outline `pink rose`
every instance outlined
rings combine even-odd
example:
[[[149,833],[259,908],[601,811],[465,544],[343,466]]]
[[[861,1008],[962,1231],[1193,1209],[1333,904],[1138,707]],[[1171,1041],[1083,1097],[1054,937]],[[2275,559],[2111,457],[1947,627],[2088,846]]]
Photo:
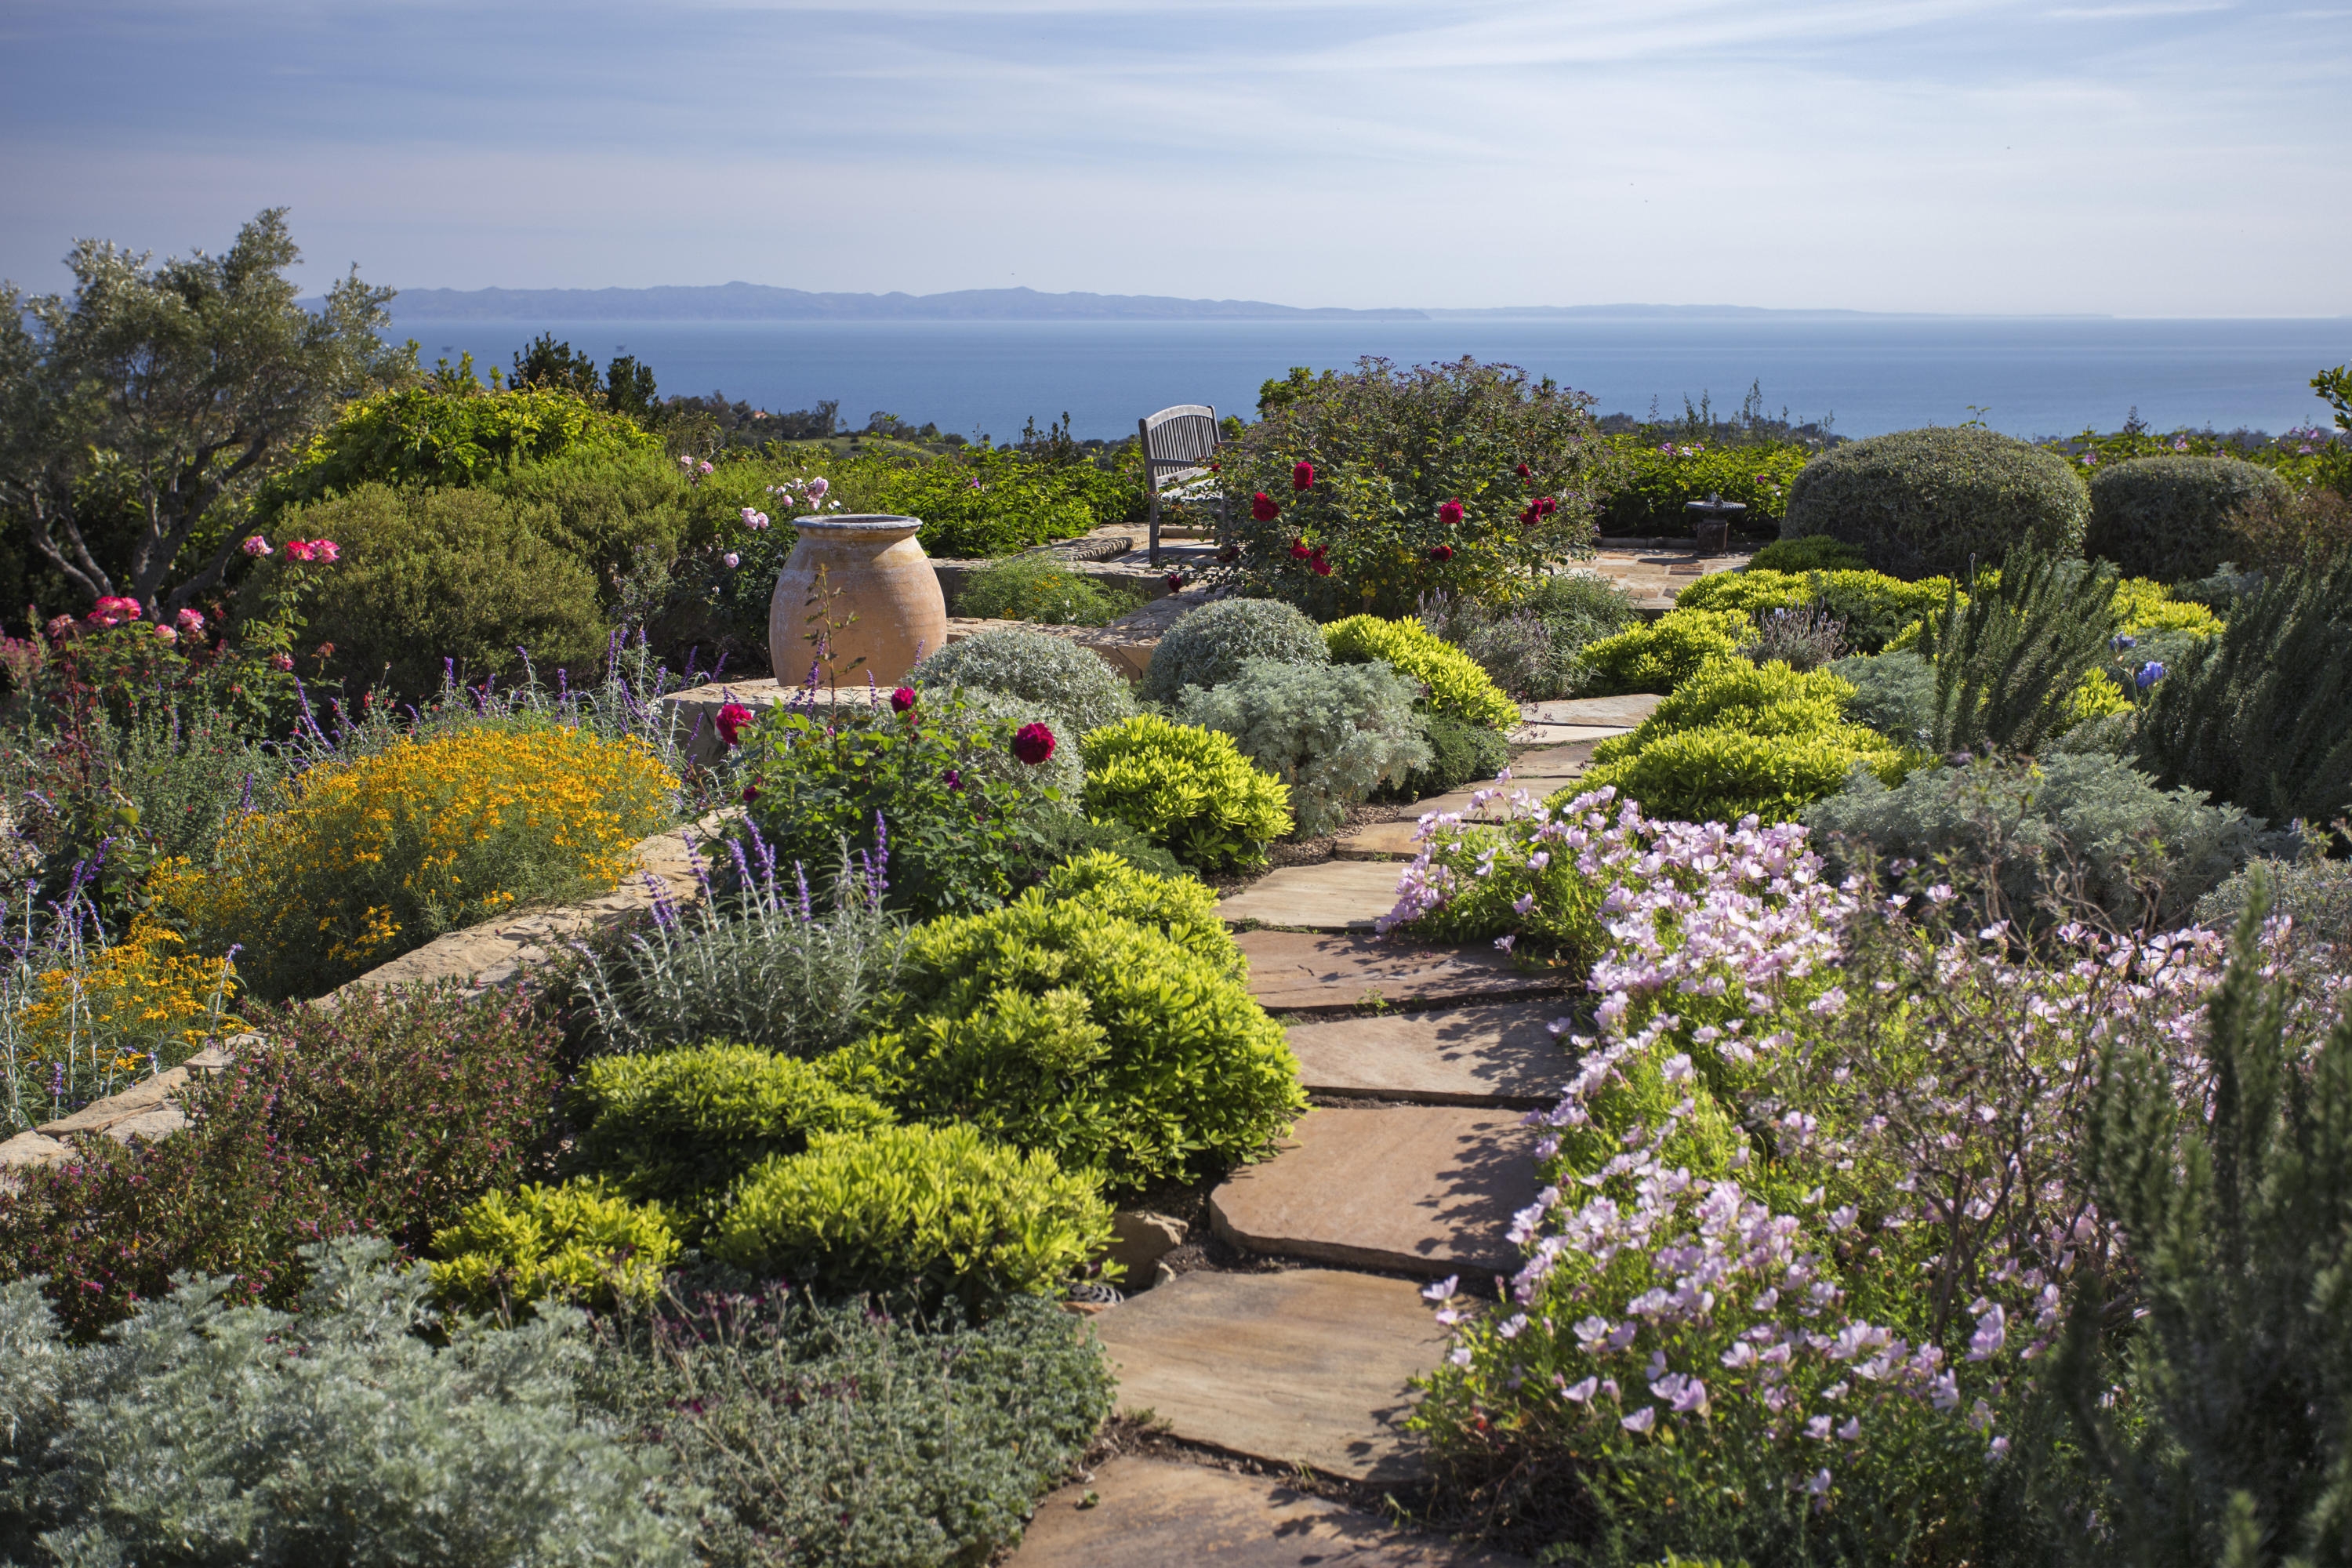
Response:
[[[739,567],[740,563],[740,557],[739,552],[730,552],[721,556],[725,565],[731,569]]]
[[[299,539],[286,541],[282,549],[289,559],[299,562],[310,562],[313,557],[313,548],[310,542]]]
[[[176,643],[179,634],[172,626],[158,624],[152,629],[157,639],[168,645]]]
[[[193,636],[201,635],[205,628],[205,617],[198,611],[193,608],[184,608],[177,614],[175,619],[178,629],[184,634]]]
[[[829,491],[829,480],[821,476],[807,480],[803,492],[814,501],[821,501]]]
[[[116,626],[142,618],[142,608],[136,599],[118,595],[100,598],[87,618],[90,624],[106,627]]]
[[[294,667],[293,660],[289,654],[278,653],[271,655],[268,661],[270,668],[280,672],[290,672]]]
[[[321,563],[331,563],[339,559],[340,548],[336,542],[325,539],[311,542],[313,559]]]

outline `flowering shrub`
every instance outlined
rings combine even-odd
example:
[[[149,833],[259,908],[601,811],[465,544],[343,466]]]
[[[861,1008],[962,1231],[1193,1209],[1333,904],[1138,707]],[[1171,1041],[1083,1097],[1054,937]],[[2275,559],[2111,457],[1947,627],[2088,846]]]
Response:
[[[1685,503],[1715,496],[1746,505],[1742,524],[1776,524],[1784,512],[1789,489],[1813,452],[1803,442],[1710,443],[1700,441],[1657,440],[1635,434],[1610,437],[1621,466],[1601,501],[1600,528],[1607,534],[1687,535],[1691,524]]]
[[[879,1033],[824,1064],[835,1077],[891,1104],[910,1120],[964,1121],[1019,1147],[1049,1151],[1066,1169],[1090,1168],[1122,1193],[1260,1157],[1305,1107],[1282,1030],[1246,993],[1238,951],[1215,918],[1213,895],[1196,882],[1148,877],[1098,853],[1070,863],[998,911],[932,921],[910,934],[901,1004]]]
[[[2040,969],[2015,958],[2000,926],[1948,931],[1824,884],[1800,827],[1660,823],[1593,791],[1538,825],[1606,925],[1591,977],[1601,998],[1580,1070],[1557,1109],[1536,1115],[1546,1187],[1511,1228],[1528,1256],[1499,1306],[1482,1311],[1447,1280],[1428,1291],[1456,1340],[1417,1415],[1457,1486],[1479,1491],[1488,1515],[1569,1551],[1607,1541],[1612,1561],[1644,1562],[1670,1552],[1761,1562],[1814,1557],[1872,1562],[1979,1561],[1994,1531],[2048,1529],[1994,1500],[2074,1282],[2109,1268],[2116,1242],[2075,1165],[2099,1042],[2119,1030],[2183,1045],[2211,973],[2212,944],[2191,940],[2110,948],[2075,929],[2079,963]],[[1425,881],[1410,903],[1426,918],[1451,896]],[[1954,897],[1939,884],[1916,903],[1931,912]],[[1549,1519],[1589,1521],[1565,1542]],[[1572,1509],[1542,1489],[1573,1488]]]
[[[1085,806],[1089,815],[1119,819],[1191,865],[1206,870],[1256,864],[1264,860],[1265,844],[1292,831],[1293,823],[1283,782],[1249,763],[1228,735],[1143,713],[1087,735],[1082,742],[1087,774]]]
[[[1737,657],[1741,647],[1753,636],[1753,621],[1744,610],[1675,609],[1654,620],[1587,646],[1580,658],[1596,691],[1602,692],[1668,692],[1711,659]]]
[[[441,1299],[462,1310],[488,1313],[551,1300],[608,1309],[618,1300],[648,1300],[660,1289],[664,1271],[677,1256],[681,1245],[660,1206],[634,1205],[593,1182],[554,1186],[529,1183],[514,1193],[492,1191],[467,1207],[455,1224],[436,1233],[433,1245],[442,1260],[429,1266]]]
[[[218,952],[241,943],[240,973],[262,995],[315,994],[437,936],[536,900],[556,901],[611,887],[633,865],[632,846],[669,822],[677,782],[640,742],[610,742],[578,727],[522,723],[483,726],[425,741],[403,737],[369,754],[312,767],[287,786],[280,803],[231,821],[210,868],[180,865],[159,878],[158,906],[201,946]]]
[[[1250,660],[1238,678],[1211,689],[1186,688],[1176,708],[1178,721],[1231,735],[1250,761],[1286,782],[1296,830],[1304,837],[1329,832],[1345,819],[1348,808],[1382,787],[1399,785],[1431,755],[1413,721],[1416,689],[1385,663],[1339,667],[1286,664],[1271,660]]]
[[[1285,599],[1323,620],[1356,611],[1391,616],[1406,614],[1432,588],[1484,599],[1533,580],[1557,562],[1589,547],[1595,498],[1614,468],[1614,455],[1591,419],[1590,397],[1545,381],[1532,384],[1516,367],[1461,362],[1399,371],[1384,359],[1366,358],[1353,371],[1296,377],[1221,454],[1223,484],[1242,553],[1227,573],[1250,592]]]
[[[1994,562],[2017,546],[2065,555],[2079,550],[2089,510],[2088,492],[2070,465],[2058,456],[1980,428],[1963,426],[1899,432],[1839,446],[1809,461],[1791,486],[1782,529],[1784,538],[1827,535],[1861,548],[1874,569],[1905,578],[1966,574],[1974,561]]]
[[[719,1258],[766,1279],[789,1279],[827,1299],[874,1292],[934,1303],[950,1296],[968,1307],[982,1307],[1008,1293],[1055,1293],[1076,1278],[1111,1241],[1111,1213],[1093,1172],[1064,1171],[1048,1152],[1005,1149],[969,1125],[885,1127],[859,1134],[818,1134],[800,1154],[773,1158],[746,1174],[715,1234],[711,1248]]]
[[[1507,731],[1520,721],[1517,706],[1467,654],[1428,631],[1416,617],[1388,620],[1358,615],[1325,627],[1326,641],[1334,660],[1340,663],[1386,662],[1407,678],[1422,682],[1428,689],[1431,708],[1459,719]]]
[[[1248,659],[1271,659],[1287,663],[1318,665],[1328,662],[1329,653],[1322,632],[1294,606],[1270,599],[1232,599],[1214,602],[1191,613],[1168,630],[1153,650],[1141,684],[1141,696],[1153,701],[1173,702],[1188,685],[1210,689],[1235,677]]]

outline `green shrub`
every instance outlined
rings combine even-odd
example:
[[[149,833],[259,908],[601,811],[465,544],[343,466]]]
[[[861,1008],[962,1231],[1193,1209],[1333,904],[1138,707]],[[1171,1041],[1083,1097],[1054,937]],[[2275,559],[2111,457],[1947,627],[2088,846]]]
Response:
[[[530,1184],[513,1193],[491,1191],[465,1210],[455,1224],[436,1233],[433,1246],[443,1260],[430,1266],[441,1299],[467,1311],[485,1314],[551,1300],[606,1310],[619,1300],[649,1300],[659,1290],[665,1272],[681,1248],[669,1217],[658,1205],[638,1205],[605,1190],[602,1181],[553,1186]]]
[[[1510,762],[1510,744],[1495,730],[1433,711],[1416,712],[1416,724],[1429,752],[1429,762],[1410,771],[1400,785],[1375,797],[1410,802],[1454,791],[1470,783],[1492,781]]]
[[[1846,716],[1906,746],[1924,746],[1931,742],[1935,718],[1936,676],[1934,664],[1913,650],[1845,658],[1828,665],[1827,671],[1854,687],[1854,695],[1847,700]]]
[[[2123,574],[2168,582],[2200,579],[2213,573],[2233,551],[2231,524],[2233,514],[2249,506],[2283,503],[2291,493],[2288,484],[2267,468],[2226,456],[2178,455],[2138,458],[2096,468],[2090,480],[2091,512],[2083,547],[2086,554],[2113,561]]]
[[[1390,621],[1368,615],[1342,619],[1323,629],[1332,660],[1353,664],[1384,660],[1402,675],[1425,685],[1432,710],[1503,731],[1517,726],[1520,715],[1517,705],[1465,653],[1430,632],[1413,616]]]
[[[511,1187],[543,1168],[560,1037],[506,994],[469,1002],[447,991],[415,989],[404,994],[353,993],[331,1013],[299,1005],[253,1018],[267,1042],[242,1046],[230,1069],[188,1086],[182,1105],[189,1125],[160,1142],[81,1140],[76,1164],[20,1173],[21,1191],[0,1200],[0,1280],[47,1276],[48,1293],[71,1333],[85,1339],[167,1291],[176,1272],[229,1276],[229,1300],[287,1306],[299,1298],[307,1275],[299,1249],[318,1238],[367,1230],[415,1257],[483,1191]]]
[[[1141,696],[1154,701],[1173,702],[1187,685],[1212,688],[1234,678],[1246,659],[1265,658],[1297,664],[1325,664],[1330,658],[1322,631],[1293,606],[1269,599],[1229,599],[1213,603],[1189,614],[1170,629],[1153,650],[1141,686]]]
[[[1909,625],[1944,605],[1949,584],[1940,577],[1912,583],[1880,573],[1863,570],[1826,570],[1801,574],[1753,568],[1743,572],[1708,574],[1681,590],[1676,597],[1676,610],[1741,610],[1759,618],[1772,609],[1816,606],[1840,623],[1843,639],[1859,652],[1873,653],[1882,649]]]
[[[1615,453],[1599,439],[1587,396],[1506,366],[1463,361],[1399,370],[1382,359],[1366,358],[1347,373],[1297,371],[1262,405],[1265,415],[1220,452],[1228,513],[1242,555],[1232,572],[1247,592],[1284,599],[1325,620],[1360,611],[1389,617],[1408,615],[1432,589],[1481,600],[1501,599],[1590,545],[1594,493],[1617,468]]]
[[[331,1563],[370,1568],[421,1563],[688,1564],[697,1492],[665,1484],[663,1456],[626,1447],[611,1423],[583,1410],[577,1391],[589,1360],[578,1312],[555,1307],[509,1331],[459,1321],[427,1338],[433,1282],[425,1268],[394,1269],[383,1241],[347,1238],[301,1248],[310,1283],[296,1313],[229,1303],[236,1292],[221,1278],[187,1279],[149,1301],[104,1344],[69,1349],[35,1287],[23,1281],[0,1287],[0,1557],[40,1563]]]
[[[1658,619],[1593,644],[1583,650],[1582,661],[1598,692],[1668,692],[1711,659],[1738,657],[1740,648],[1755,633],[1752,620],[1744,610],[1675,609]]]
[[[1973,880],[1996,877],[2001,914],[2037,926],[2073,918],[2072,900],[2095,904],[2121,930],[2165,931],[2184,921],[2199,900],[2244,864],[2257,848],[2259,824],[2193,790],[2165,791],[2121,759],[2101,754],[2053,754],[2031,764],[1979,758],[1965,767],[1935,767],[1913,773],[1893,790],[1865,772],[1805,815],[1814,830],[1868,845],[1884,860],[1945,861]]]
[[[601,1349],[599,1392],[635,1428],[656,1434],[681,1474],[708,1488],[717,1507],[703,1521],[698,1545],[712,1568],[968,1568],[1016,1540],[1034,1504],[1076,1464],[1113,1406],[1113,1381],[1097,1341],[1077,1331],[1057,1303],[1024,1296],[1002,1301],[985,1324],[812,1304],[802,1292],[778,1290],[760,1299],[720,1299],[635,1322],[608,1322]]]
[[[1801,538],[1779,538],[1759,549],[1748,561],[1748,571],[1796,574],[1820,571],[1868,570],[1869,559],[1858,547],[1837,539],[1817,534]]]
[[[845,1089],[819,1066],[747,1046],[714,1044],[650,1055],[606,1057],[592,1061],[566,1095],[566,1110],[577,1128],[572,1159],[582,1170],[611,1179],[618,1192],[630,1199],[665,1204],[696,1224],[742,1173],[770,1156],[797,1152],[817,1133],[862,1133],[889,1124],[891,1113],[866,1097]]]
[[[1089,731],[1129,717],[1136,709],[1128,683],[1100,657],[1065,637],[1003,627],[982,632],[928,655],[914,667],[907,679],[912,686],[988,689],[1046,709],[1055,734],[1075,744]]]
[[[1546,576],[1533,592],[1510,603],[1511,609],[1534,615],[1545,628],[1549,640],[1547,678],[1529,686],[1526,695],[1531,701],[1575,695],[1575,684],[1581,677],[1577,658],[1587,645],[1630,628],[1641,619],[1627,593],[1606,578],[1588,571],[1563,571]]]
[[[1626,594],[1607,579],[1587,571],[1562,571],[1545,577],[1532,591],[1486,603],[1435,590],[1422,596],[1417,617],[1431,633],[1463,650],[1486,671],[1501,690],[1521,700],[1546,700],[1576,695],[1587,678],[1577,658],[1585,646],[1626,629],[1640,618]]]
[[[327,666],[354,692],[381,683],[402,700],[418,701],[441,689],[447,658],[462,681],[510,680],[521,671],[524,648],[540,667],[589,672],[600,667],[610,630],[592,566],[544,535],[553,512],[481,489],[396,489],[371,484],[290,513],[284,522],[300,534],[333,539],[342,549],[341,560],[319,575],[315,595],[306,608],[305,638],[333,648]],[[265,584],[272,574],[266,569],[254,581]]]
[[[1304,1106],[1282,1030],[1247,994],[1232,939],[1217,929],[1204,890],[1142,877],[1096,856],[988,915],[940,919],[911,935],[902,1005],[889,1026],[828,1064],[845,1081],[867,1089],[911,1120],[967,1122],[1020,1147],[1048,1152],[1067,1169],[1094,1168],[1118,1192],[1202,1173],[1261,1156]]]
[[[1605,494],[1601,519],[1602,531],[1612,534],[1687,535],[1691,520],[1685,503],[1715,496],[1746,505],[1742,522],[1771,524],[1782,515],[1790,485],[1808,461],[1811,449],[1800,442],[1755,441],[1734,444],[1661,442],[1627,433],[1609,438],[1621,464]]]
[[[1024,554],[992,562],[969,577],[956,597],[955,614],[961,616],[1026,621],[1045,625],[1100,626],[1147,602],[1140,588],[1126,584],[1114,584],[1071,570],[1068,565],[1048,554]]]
[[[1811,805],[1838,792],[1858,763],[1886,773],[1900,767],[1900,756],[1876,733],[1853,724],[1768,736],[1731,728],[1703,728],[1665,734],[1630,757],[1591,768],[1558,799],[1610,786],[1640,802],[1652,818],[1735,823],[1752,812],[1766,825],[1798,819]]]
[[[1286,783],[1296,831],[1304,837],[1328,833],[1344,821],[1348,808],[1383,786],[1398,784],[1429,755],[1415,729],[1412,708],[1417,691],[1385,663],[1342,667],[1288,665],[1271,660],[1250,660],[1236,679],[1213,689],[1186,688],[1176,708],[1178,721],[1231,735],[1244,756]]]
[[[636,454],[660,458],[663,442],[624,416],[612,414],[569,392],[536,386],[493,394],[473,384],[428,384],[350,403],[329,427],[310,439],[289,468],[264,487],[258,510],[267,522],[286,508],[371,485],[475,486],[529,464],[568,456],[615,458]]]
[[[1153,843],[1131,826],[1110,817],[1093,818],[1081,812],[1065,812],[1042,815],[1037,825],[1037,869],[1042,872],[1068,860],[1097,852],[1109,854],[1135,869],[1163,878],[1181,878],[1188,876],[1180,861],[1171,852]]]
[[[2285,572],[2251,597],[2238,600],[2221,634],[2203,641],[2151,689],[2139,718],[2139,760],[2163,784],[2198,788],[2272,820],[2330,821],[2352,805],[2352,558],[2326,573]]]
[[[1087,773],[1085,805],[1088,815],[1121,820],[1192,867],[1207,870],[1257,864],[1265,859],[1265,845],[1292,830],[1286,787],[1280,780],[1253,766],[1227,735],[1143,714],[1092,732],[1082,743]]]
[[[1759,735],[1782,736],[1839,729],[1855,689],[1827,669],[1799,673],[1780,661],[1758,666],[1741,658],[1710,661],[1685,681],[1630,733],[1603,739],[1594,749],[1591,761],[1596,766],[1615,762],[1643,750],[1665,735],[1706,728],[1740,730]]]
[[[1979,560],[1989,564],[2020,545],[2060,555],[2079,551],[2089,510],[2085,487],[2063,458],[1983,429],[1966,427],[1910,430],[1840,446],[1809,461],[1793,483],[1781,532],[1791,541],[1823,534],[1860,548],[1874,569],[1901,577],[1964,576]]]
[[[1918,646],[1937,669],[1933,749],[1946,752],[1988,747],[2026,752],[2096,710],[2082,706],[2077,690],[2108,654],[2118,623],[2114,567],[2020,550],[2004,562],[1997,579],[1980,580],[1976,596],[1963,605],[1951,589],[1947,610],[1927,621]]]
[[[928,1302],[950,1298],[975,1308],[1013,1293],[1053,1294],[1075,1279],[1111,1240],[1110,1213],[1094,1173],[1065,1170],[1044,1150],[1019,1152],[992,1142],[973,1125],[884,1127],[863,1133],[817,1135],[802,1154],[772,1158],[745,1174],[712,1237],[714,1255],[766,1279],[786,1279],[824,1297],[907,1293]]]
[[[2336,947],[2352,945],[2352,861],[2308,856],[2299,860],[2262,859],[2252,862],[2199,902],[2195,912],[2198,923],[2216,931],[2232,928],[2254,900],[2258,882],[2267,888],[2272,913],[2294,921],[2297,935]]]
[[[923,519],[919,541],[928,555],[941,559],[996,558],[1045,542],[1083,535],[1100,523],[1118,522],[1136,515],[1141,494],[1136,485],[1086,460],[1060,463],[1031,458],[1011,447],[990,447],[947,458],[897,452],[827,465],[858,497],[856,505]]]
[[[2134,1241],[2137,1310],[2127,1337],[2100,1333],[2105,1292],[2087,1279],[2071,1292],[2072,1318],[2055,1372],[2074,1437],[2106,1483],[2096,1501],[2117,1561],[2164,1568],[2225,1563],[2263,1563],[2273,1542],[2309,1553],[2283,1561],[2343,1562],[2348,1415],[2341,1367],[2343,1325],[2352,1311],[2352,1021],[2318,1038],[2291,1005],[2285,984],[2266,978],[2258,927],[2267,900],[2256,894],[2235,932],[2227,977],[2210,1003],[2210,1041],[2185,1094],[2175,1051],[2112,1038],[2104,1053],[2085,1160],[2097,1208]]]

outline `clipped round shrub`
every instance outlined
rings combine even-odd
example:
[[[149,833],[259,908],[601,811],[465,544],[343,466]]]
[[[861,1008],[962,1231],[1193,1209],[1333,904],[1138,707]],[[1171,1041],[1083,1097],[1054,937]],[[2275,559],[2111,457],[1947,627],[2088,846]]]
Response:
[[[1292,830],[1287,791],[1282,781],[1254,766],[1227,734],[1141,714],[1089,734],[1082,742],[1087,778],[1084,803],[1088,815],[1122,821],[1194,868],[1215,869],[1262,863],[1266,844]]]
[[[1755,634],[1753,620],[1744,610],[1676,609],[1657,619],[1586,647],[1580,659],[1596,693],[1668,692],[1710,660],[1736,657]]]
[[[1872,569],[1909,579],[1936,574],[1961,577],[1975,563],[1994,564],[2021,544],[2058,555],[2079,553],[2089,510],[2088,492],[2065,459],[2046,450],[1977,427],[1934,427],[1890,434],[1840,446],[1811,460],[1794,480],[1781,533],[1789,540],[1824,535],[1861,549]]]
[[[2292,493],[2286,482],[2268,468],[2219,454],[2141,457],[2098,469],[2090,479],[2091,511],[2083,548],[2086,554],[2115,562],[2125,574],[2173,582],[2200,579],[2211,574],[2240,547],[2231,528],[2232,517],[2243,508],[2282,504]]]
[[[1111,1240],[1111,1212],[1092,1173],[1063,1170],[1049,1152],[1007,1149],[969,1125],[887,1127],[867,1133],[820,1134],[801,1154],[773,1158],[746,1174],[711,1243],[715,1256],[766,1278],[782,1278],[821,1297],[909,1293],[929,1301],[950,1297],[975,1308],[1009,1293],[1049,1294],[1074,1279]]]
[[[1245,662],[1238,678],[1214,689],[1186,688],[1178,704],[1178,720],[1228,734],[1254,763],[1286,782],[1297,833],[1309,837],[1328,832],[1344,821],[1348,809],[1384,785],[1396,785],[1429,756],[1413,721],[1417,689],[1384,662],[1350,666],[1301,666],[1255,659]]]
[[[636,866],[633,846],[669,824],[677,782],[639,740],[609,741],[586,729],[529,721],[487,724],[421,741],[404,736],[373,753],[311,768],[270,808],[232,816],[209,868],[169,868],[154,884],[162,909],[201,952],[224,952],[240,942],[239,979],[267,998],[317,994],[438,936],[534,901],[562,902],[609,889]]]
[[[712,1044],[652,1055],[604,1057],[592,1061],[565,1096],[566,1110],[577,1128],[572,1158],[581,1168],[609,1180],[623,1196],[670,1205],[691,1221],[748,1168],[768,1157],[799,1152],[814,1133],[866,1131],[892,1122],[892,1113],[870,1099],[844,1088],[817,1065],[750,1046]]]
[[[1034,889],[994,912],[931,921],[910,934],[901,1012],[874,1036],[839,1054],[831,1068],[915,1121],[968,1122],[1016,1146],[1049,1152],[1066,1169],[1092,1168],[1117,1192],[1199,1174],[1262,1156],[1305,1105],[1283,1030],[1248,994],[1231,938],[1210,931],[1197,894],[1118,868],[1095,865],[1055,887]]]
[[[682,1246],[660,1205],[633,1204],[595,1181],[554,1186],[530,1184],[513,1193],[490,1192],[467,1208],[455,1224],[436,1233],[433,1246],[443,1260],[429,1265],[444,1302],[464,1311],[488,1313],[548,1299],[603,1310],[620,1300],[645,1302],[658,1293],[664,1274]]]
[[[1327,646],[1334,661],[1354,665],[1381,660],[1428,689],[1430,708],[1467,721],[1507,731],[1519,723],[1518,708],[1477,663],[1459,648],[1427,630],[1416,617],[1386,620],[1371,616],[1358,616],[1337,622],[1324,629]]]
[[[1325,664],[1330,660],[1322,631],[1307,616],[1288,604],[1270,599],[1227,599],[1210,604],[1177,621],[1153,650],[1141,686],[1141,696],[1155,701],[1173,702],[1185,686],[1213,687],[1237,675],[1244,660],[1268,658],[1293,664]]]
[[[1865,570],[1870,561],[1860,549],[1843,541],[1819,534],[1801,538],[1783,538],[1773,541],[1757,551],[1748,562],[1748,571],[1800,574],[1816,571]]]
[[[1789,734],[1760,735],[1738,729],[1704,728],[1666,734],[1630,757],[1589,769],[1559,799],[1612,785],[1655,818],[1734,823],[1752,813],[1766,824],[1797,820],[1811,805],[1839,791],[1858,762],[1890,771],[1900,765],[1899,754],[1879,734],[1858,726],[1842,725]]]
[[[1217,910],[1217,894],[1198,879],[1177,871],[1160,873],[1124,863],[1108,853],[1094,852],[1076,856],[1049,873],[1039,885],[1038,895],[1048,902],[1150,928],[1178,944],[1217,974],[1240,981],[1247,969],[1239,948]]]
[[[1826,668],[1800,672],[1779,661],[1757,665],[1741,658],[1712,660],[1681,684],[1632,732],[1602,740],[1594,749],[1591,761],[1597,765],[1617,762],[1646,748],[1665,735],[1701,729],[1736,729],[1760,735],[1795,735],[1840,728],[1855,688]]]
[[[1130,688],[1101,658],[1065,637],[1011,627],[981,632],[928,655],[914,667],[907,679],[911,685],[984,689],[1023,700],[1047,712],[1055,732],[1076,742],[1091,731],[1122,720],[1136,711]]]

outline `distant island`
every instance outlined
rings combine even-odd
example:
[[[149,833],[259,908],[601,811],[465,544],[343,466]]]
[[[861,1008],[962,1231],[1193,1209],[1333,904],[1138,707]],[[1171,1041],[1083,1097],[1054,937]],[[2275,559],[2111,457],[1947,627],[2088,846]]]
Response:
[[[1724,319],[1766,317],[1858,318],[1876,313],[1849,310],[1777,310],[1748,306],[1626,304],[1511,307],[1465,310],[1301,308],[1260,301],[1076,292],[1046,293],[1025,288],[971,289],[925,295],[820,292],[732,281],[724,285],[594,289],[403,289],[392,305],[395,317],[437,321],[1434,321],[1523,318]]]

